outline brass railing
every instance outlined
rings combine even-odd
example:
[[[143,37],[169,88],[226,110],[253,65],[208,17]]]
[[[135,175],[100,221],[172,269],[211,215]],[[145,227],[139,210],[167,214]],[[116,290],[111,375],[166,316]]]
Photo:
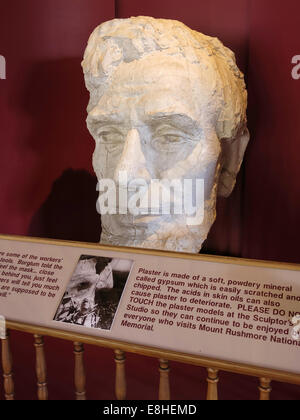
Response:
[[[181,362],[203,367],[207,369],[207,400],[218,400],[218,392],[219,372],[224,371],[258,377],[258,394],[260,400],[269,400],[271,393],[271,381],[276,381],[300,385],[300,375],[266,368],[218,360],[161,349],[132,344],[70,332],[14,322],[7,321],[6,337],[2,341],[2,361],[5,397],[8,400],[14,400],[13,360],[11,352],[9,330],[15,330],[33,334],[33,339],[36,355],[37,396],[39,400],[48,400],[46,361],[43,336],[49,336],[74,342],[75,367],[74,372],[75,395],[77,400],[86,400],[86,375],[84,365],[84,343],[112,349],[114,353],[116,366],[115,381],[115,393],[118,400],[126,400],[126,381],[125,366],[126,352],[157,358],[159,367],[160,377],[158,400],[171,400],[169,374],[170,368],[169,361]]]

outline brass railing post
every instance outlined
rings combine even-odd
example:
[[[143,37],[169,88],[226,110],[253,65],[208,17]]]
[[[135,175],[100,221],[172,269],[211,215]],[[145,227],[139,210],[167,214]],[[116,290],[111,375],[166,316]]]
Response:
[[[207,379],[208,384],[207,395],[207,400],[216,401],[218,400],[218,386],[219,378],[218,373],[220,372],[216,369],[210,368],[207,369],[208,374]]]
[[[45,354],[44,349],[44,340],[43,336],[35,334],[34,337],[34,344],[36,351],[36,365],[37,387],[38,400],[48,400],[47,377],[47,371]]]
[[[271,385],[271,380],[268,378],[260,378],[260,384],[259,388],[260,394],[260,400],[263,401],[269,401],[272,389],[270,385]]]
[[[124,352],[120,350],[115,350],[116,375],[115,386],[115,390],[116,396],[118,400],[125,400],[126,398],[126,393],[127,389],[126,378],[125,366],[126,356]]]
[[[78,342],[74,342],[75,367],[74,368],[74,380],[75,386],[76,400],[86,400],[86,376],[83,357],[84,353],[84,346],[82,343]]]
[[[168,360],[160,359],[159,360],[159,370],[160,374],[159,393],[159,400],[170,400],[170,386],[169,375],[170,369]]]
[[[2,363],[4,382],[4,388],[5,396],[6,400],[14,400],[14,386],[12,366],[12,357],[10,345],[10,337],[9,330],[6,330],[5,338],[2,339]]]

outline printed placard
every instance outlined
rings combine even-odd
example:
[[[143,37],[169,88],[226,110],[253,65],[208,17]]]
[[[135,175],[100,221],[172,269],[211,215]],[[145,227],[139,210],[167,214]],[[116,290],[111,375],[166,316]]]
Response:
[[[300,373],[300,342],[292,337],[292,318],[300,314],[300,266],[193,255],[178,254],[150,251],[140,251],[71,243],[23,239],[15,240],[2,237],[0,241],[0,314],[8,320],[119,340],[126,342],[162,348],[197,355],[291,372]]]

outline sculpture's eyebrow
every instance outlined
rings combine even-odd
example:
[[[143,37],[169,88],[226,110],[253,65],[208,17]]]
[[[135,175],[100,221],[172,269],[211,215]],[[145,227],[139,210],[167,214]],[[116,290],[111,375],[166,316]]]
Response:
[[[147,114],[144,119],[144,123],[155,128],[156,126],[164,124],[169,125],[173,127],[178,130],[191,132],[192,131],[199,131],[200,127],[198,122],[191,117],[186,114],[180,113],[169,113],[162,112],[154,114],[152,113]],[[99,112],[91,112],[88,116],[88,121],[93,124],[96,124],[100,126],[107,125],[124,125],[124,115],[118,113],[112,114],[107,114]],[[130,122],[128,120],[127,124]]]
[[[96,113],[91,112],[88,116],[88,120],[93,123],[96,123],[100,125],[113,124],[119,124],[123,122],[124,118],[121,114],[108,114]]]
[[[150,125],[164,124],[168,124],[178,129],[191,131],[192,130],[199,130],[199,126],[198,122],[189,116],[185,114],[179,113],[176,114],[172,113],[158,113],[156,114],[151,114],[147,115],[146,119],[146,123]]]

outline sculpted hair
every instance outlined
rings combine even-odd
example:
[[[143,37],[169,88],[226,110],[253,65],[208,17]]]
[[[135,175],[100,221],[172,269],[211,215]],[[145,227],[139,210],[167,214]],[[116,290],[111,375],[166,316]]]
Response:
[[[213,108],[217,103],[218,108],[211,113],[216,115],[215,128],[219,139],[233,139],[246,131],[246,117],[247,95],[243,74],[239,70],[236,64],[234,53],[223,45],[217,38],[210,37],[189,28],[182,23],[174,20],[156,19],[149,17],[137,17],[128,19],[116,19],[103,23],[94,30],[89,39],[82,64],[84,72],[86,86],[90,93],[90,101],[88,107],[88,112],[94,108],[105,91],[115,70],[119,65],[141,59],[146,56],[158,54],[181,57],[190,65],[199,67],[202,72],[209,71],[215,72],[217,83],[207,87],[210,91],[210,104]]]

